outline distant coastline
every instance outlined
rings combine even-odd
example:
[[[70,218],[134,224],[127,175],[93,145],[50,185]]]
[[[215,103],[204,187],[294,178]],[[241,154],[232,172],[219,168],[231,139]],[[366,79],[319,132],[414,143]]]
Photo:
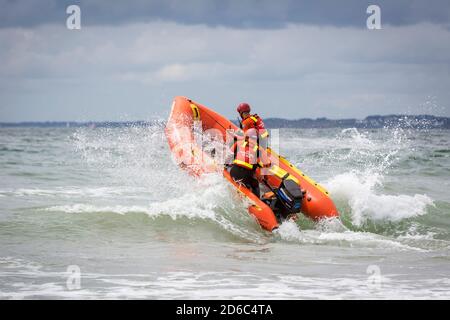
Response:
[[[266,118],[264,121],[267,128],[346,128],[350,127],[361,128],[375,128],[396,127],[420,129],[450,129],[450,117],[440,117],[429,115],[373,115],[362,119],[338,119],[316,118],[317,119],[305,118],[291,120],[279,118]],[[165,123],[159,119],[152,121],[148,121],[106,122],[98,122],[94,121],[90,122],[59,121],[37,122],[0,122],[0,128],[17,127],[40,127],[44,128],[49,127],[109,127],[144,126],[151,124],[159,123],[163,125]]]

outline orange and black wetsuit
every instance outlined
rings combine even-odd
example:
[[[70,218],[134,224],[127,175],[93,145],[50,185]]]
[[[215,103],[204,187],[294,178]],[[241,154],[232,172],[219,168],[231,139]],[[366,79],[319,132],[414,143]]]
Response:
[[[241,122],[243,133],[248,135],[249,130],[255,132],[252,134],[256,135],[258,144],[263,148],[267,148],[267,143],[269,135],[268,131],[265,128],[264,121],[263,123],[262,119],[256,114],[249,116]]]
[[[230,173],[231,177],[236,181],[240,182],[250,189],[255,195],[260,196],[259,186],[259,182],[254,176],[255,170],[259,167],[266,167],[270,165],[270,161],[265,151],[258,145],[256,141],[246,136],[235,142],[231,148],[231,150],[234,154],[234,158]]]

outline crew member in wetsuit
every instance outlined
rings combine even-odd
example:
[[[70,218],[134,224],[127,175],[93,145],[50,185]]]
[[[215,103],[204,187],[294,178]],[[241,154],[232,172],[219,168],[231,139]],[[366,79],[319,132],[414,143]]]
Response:
[[[258,167],[264,168],[270,166],[270,161],[266,153],[265,149],[261,147],[260,143],[263,139],[267,142],[268,133],[261,119],[256,115],[250,115],[250,106],[246,103],[241,103],[237,109],[242,119],[242,131],[235,135],[236,141],[231,148],[234,155],[234,158],[230,172],[231,177],[236,181],[242,183],[260,198],[259,180],[255,177],[255,172]]]

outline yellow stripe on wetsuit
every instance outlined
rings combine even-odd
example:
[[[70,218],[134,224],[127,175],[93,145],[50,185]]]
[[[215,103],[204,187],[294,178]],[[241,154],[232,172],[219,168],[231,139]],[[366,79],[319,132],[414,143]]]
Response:
[[[253,169],[253,165],[241,160],[235,159],[233,162],[233,163],[244,166],[250,169]]]

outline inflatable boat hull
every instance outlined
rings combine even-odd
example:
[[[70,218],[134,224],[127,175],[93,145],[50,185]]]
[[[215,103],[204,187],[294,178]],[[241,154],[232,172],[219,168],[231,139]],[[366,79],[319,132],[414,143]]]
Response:
[[[235,182],[222,164],[218,164],[211,155],[204,152],[194,133],[200,131],[212,132],[221,137],[222,141],[226,141],[227,131],[231,129],[237,131],[238,129],[231,121],[210,109],[185,97],[176,97],[173,102],[171,112],[165,128],[167,139],[175,161],[192,175],[197,176],[214,172],[221,172],[223,175],[250,204],[248,208],[249,213],[254,216],[262,227],[270,232],[278,227],[278,222],[274,213],[270,207],[244,186]],[[270,149],[266,149],[272,163],[276,174],[268,176],[268,182],[275,186],[280,176],[287,176],[299,184],[306,193],[302,201],[302,213],[314,220],[336,217],[339,215],[337,210],[327,191],[321,186],[302,172],[287,160]]]

